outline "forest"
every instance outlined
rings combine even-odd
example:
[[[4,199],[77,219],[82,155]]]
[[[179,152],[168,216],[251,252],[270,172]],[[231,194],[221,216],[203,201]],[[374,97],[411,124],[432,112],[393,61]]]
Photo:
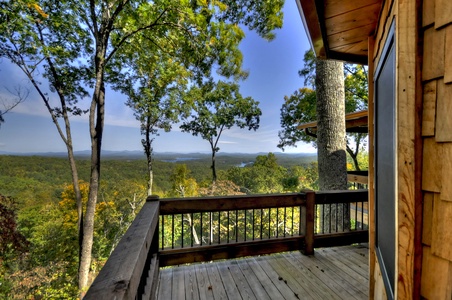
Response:
[[[15,299],[65,299],[76,298],[78,290],[77,283],[78,249],[76,204],[67,159],[60,157],[0,155],[0,202],[1,224],[0,298]],[[306,188],[317,189],[317,168],[315,155],[267,154],[258,155],[244,154],[223,154],[218,156],[217,164],[218,174],[216,188],[212,190],[212,178],[209,154],[157,154],[154,163],[154,192],[161,197],[207,196],[211,195],[291,192]],[[96,223],[92,267],[96,275],[138,212],[146,197],[146,160],[118,155],[106,157],[102,163],[102,176],[100,184],[99,200],[95,215]],[[83,201],[87,202],[90,160],[82,156],[76,159],[80,169],[80,183]]]

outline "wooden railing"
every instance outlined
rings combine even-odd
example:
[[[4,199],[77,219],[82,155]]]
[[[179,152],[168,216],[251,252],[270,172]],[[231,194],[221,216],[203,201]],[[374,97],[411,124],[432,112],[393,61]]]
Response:
[[[84,299],[153,299],[158,282],[158,272],[159,268],[158,255],[158,232],[159,206],[158,197],[148,197],[146,202],[129,228],[126,232],[100,272],[89,289]]]
[[[292,193],[294,194],[255,195],[182,199],[160,199],[160,264],[163,266],[231,258],[253,255],[265,254],[302,248],[305,240],[307,214],[307,193]]]
[[[367,222],[367,190],[316,192],[311,191],[289,194],[170,199],[158,199],[158,197],[149,197],[138,215],[104,266],[86,294],[85,299],[152,299],[158,282],[158,271],[160,267],[179,264],[272,253],[293,250],[300,250],[307,254],[312,254],[315,247],[328,247],[368,241]],[[324,225],[326,217],[324,211],[328,212],[328,228]],[[339,207],[343,210],[333,210],[332,206]],[[332,210],[336,214],[331,218]]]

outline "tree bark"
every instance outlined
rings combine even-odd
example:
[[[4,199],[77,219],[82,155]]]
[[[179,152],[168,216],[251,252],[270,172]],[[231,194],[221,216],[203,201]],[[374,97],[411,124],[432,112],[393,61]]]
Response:
[[[104,126],[105,105],[105,87],[104,83],[105,57],[108,38],[108,34],[104,32],[99,34],[96,39],[97,44],[96,49],[95,65],[96,73],[96,83],[90,108],[89,117],[89,123],[91,142],[91,161],[90,184],[89,192],[83,229],[82,253],[80,262],[79,275],[79,285],[81,298],[83,298],[87,288],[90,285],[89,278],[92,256],[92,251],[94,232],[94,222],[95,212],[99,189],[100,180],[101,152],[102,139]]]
[[[318,59],[316,63],[316,76],[317,114],[317,124],[318,128],[317,133],[318,157],[319,185],[319,190],[340,190],[347,189],[346,150],[345,123],[345,103],[344,86],[343,63],[335,61],[321,60]],[[324,220],[320,222],[323,227],[324,232],[331,232],[347,230],[350,222],[348,205],[324,205],[324,211],[320,216],[325,216]]]
[[[153,179],[153,167],[152,154],[153,150],[152,145],[153,140],[151,137],[151,120],[150,116],[147,116],[146,121],[144,135],[145,133],[145,139],[142,140],[142,145],[143,145],[147,161],[148,175],[147,185],[148,189],[147,190],[147,194],[148,196],[152,195]]]

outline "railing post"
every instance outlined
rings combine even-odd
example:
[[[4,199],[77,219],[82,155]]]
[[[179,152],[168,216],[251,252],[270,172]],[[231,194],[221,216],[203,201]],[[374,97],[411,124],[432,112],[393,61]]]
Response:
[[[160,239],[159,230],[159,222],[160,224],[159,220],[157,223],[156,232],[151,243],[150,249],[150,253],[157,254],[158,254],[159,248],[159,237]],[[159,201],[159,196],[157,195],[150,195],[146,198],[146,202],[150,202]],[[160,214],[158,214],[158,218],[160,218]]]
[[[159,209],[159,201],[154,201],[145,203],[101,270],[84,297],[85,300],[98,299],[115,299],[119,300],[132,299],[151,299],[155,298],[155,288],[157,284],[159,265],[157,253],[152,253],[150,249],[158,249],[153,247],[153,241],[158,242],[158,237]]]
[[[148,299],[152,300],[156,299],[156,292],[158,284],[159,272],[160,267],[159,264],[159,258],[158,254],[159,248],[159,241],[160,237],[159,232],[159,221],[158,219],[155,232],[153,238],[151,242],[148,256],[146,264],[149,268],[147,275],[143,274],[142,280],[144,280],[142,284],[143,289],[136,299]],[[146,198],[146,202],[159,202],[159,196],[155,195],[151,195]],[[159,219],[160,214],[158,211],[157,218]]]
[[[306,204],[305,233],[305,240],[304,247],[302,250],[303,254],[308,255],[314,255],[314,223],[315,217],[314,219],[315,213],[315,192],[311,190],[302,191],[306,194]]]

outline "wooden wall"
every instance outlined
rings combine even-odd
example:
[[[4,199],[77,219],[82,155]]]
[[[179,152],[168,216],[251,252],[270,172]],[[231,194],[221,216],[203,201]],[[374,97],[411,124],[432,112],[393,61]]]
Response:
[[[396,266],[397,281],[395,295],[397,299],[423,298],[428,299],[452,299],[452,0],[393,0],[384,1],[376,34],[369,41],[370,96],[369,107],[379,104],[373,102],[372,73],[379,60],[392,20],[396,20],[396,30],[397,68],[396,72],[397,106],[397,198],[396,237],[397,241]],[[379,266],[373,252],[375,233],[372,227],[370,233],[370,293],[372,299],[386,299]],[[374,205],[372,186],[373,178],[370,178],[370,206]],[[373,131],[370,130],[370,146],[372,150]],[[373,161],[373,150],[369,152],[371,165]],[[374,214],[370,214],[370,223],[374,222]],[[373,120],[370,114],[369,122],[372,126]]]
[[[423,0],[422,23],[423,54],[422,75],[423,99],[422,122],[423,160],[422,179],[423,205],[422,245],[423,249],[421,285],[421,296],[427,299],[452,299],[452,152],[452,0]]]
[[[395,22],[396,76],[396,153],[396,214],[395,235],[396,239],[395,268],[395,282],[394,299],[408,299],[419,298],[421,261],[422,250],[420,242],[422,218],[422,195],[421,186],[422,156],[421,119],[420,111],[422,106],[421,71],[420,67],[421,61],[419,41],[420,0],[394,0],[383,2],[380,17],[375,36],[371,38],[373,47],[369,52],[369,60],[370,74],[373,74],[382,56],[382,51],[392,23]],[[371,298],[382,299],[386,298],[379,265],[374,252],[375,230],[370,230],[371,249],[370,262],[370,292]],[[373,164],[374,155],[370,152],[370,163]],[[370,141],[374,136],[373,131],[370,131]],[[378,106],[378,104],[371,101],[369,105]],[[374,204],[374,199],[370,199],[370,205]],[[371,77],[370,91],[373,91]],[[376,219],[373,214],[371,221]],[[373,195],[373,191],[369,193]]]

